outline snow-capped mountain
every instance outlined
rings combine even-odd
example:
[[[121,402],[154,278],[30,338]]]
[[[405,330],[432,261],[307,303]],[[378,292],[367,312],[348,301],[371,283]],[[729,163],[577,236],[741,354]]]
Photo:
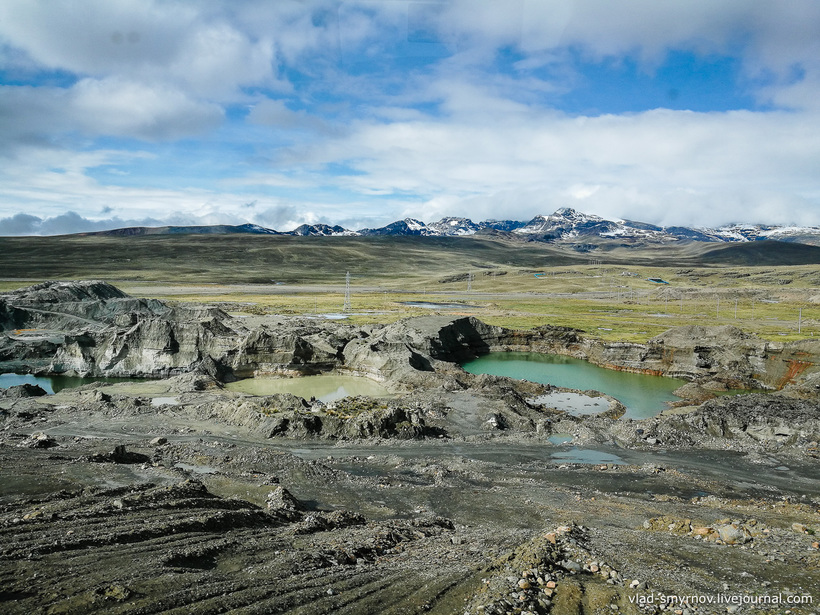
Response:
[[[523,227],[528,223],[526,221],[504,220],[488,220],[478,223],[478,225],[482,230],[486,230],[486,229],[503,232],[511,232]]]
[[[415,219],[407,218],[403,220],[394,222],[384,227],[373,229],[361,229],[356,233],[364,236],[371,235],[437,235],[441,234],[431,230],[425,223]]]
[[[606,220],[600,217],[581,213],[571,208],[562,208],[548,216],[536,216],[524,226],[512,232],[524,235],[542,235],[546,238],[559,239],[593,235],[604,236],[608,234],[620,235],[626,227],[616,222]]]
[[[608,242],[621,241],[625,245],[639,245],[643,243],[664,243],[684,241],[711,242],[745,242],[769,239],[782,241],[820,245],[820,227],[776,226],[770,225],[732,224],[713,229],[671,226],[666,227],[630,220],[609,220],[569,208],[560,208],[548,216],[538,215],[527,222],[510,220],[489,220],[476,223],[467,218],[449,217],[427,224],[417,219],[407,218],[379,228],[369,228],[356,231],[324,224],[302,225],[291,231],[282,232],[252,224],[232,226],[170,227],[149,228],[139,227],[92,233],[123,236],[153,234],[219,234],[236,233],[309,236],[436,236],[440,237],[481,235],[569,245],[586,249]]]
[[[733,224],[721,227],[715,230],[715,234],[725,241],[753,241],[765,239],[784,241],[799,241],[809,235],[816,235],[820,233],[820,228],[816,227],[782,226]]]
[[[303,236],[340,236],[357,235],[356,231],[351,231],[337,225],[331,226],[324,224],[317,224],[313,225],[303,224],[295,229],[284,234]]]
[[[427,225],[428,229],[442,235],[473,235],[482,228],[477,224],[467,218],[449,217],[445,217],[439,221]]]
[[[276,231],[271,229],[254,224],[247,223],[240,225],[236,226],[232,232],[240,233],[263,234],[281,234]]]

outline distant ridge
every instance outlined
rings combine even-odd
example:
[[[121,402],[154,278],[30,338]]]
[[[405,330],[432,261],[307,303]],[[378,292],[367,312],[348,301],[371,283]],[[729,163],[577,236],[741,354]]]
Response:
[[[102,231],[78,233],[82,235],[107,236],[134,236],[157,235],[196,234],[262,234],[277,235],[281,234],[274,230],[248,223],[240,225],[219,225],[185,226],[139,227],[131,227]]]
[[[82,234],[87,235],[116,236],[168,235],[175,234],[253,234],[332,237],[337,236],[427,236],[442,237],[478,235],[493,236],[514,240],[554,243],[582,251],[590,251],[601,245],[631,247],[689,241],[719,243],[742,243],[768,240],[815,245],[820,245],[820,227],[810,227],[734,224],[713,229],[672,226],[666,227],[630,220],[609,220],[568,208],[561,208],[547,216],[539,215],[528,221],[500,220],[489,220],[476,223],[466,218],[446,217],[436,222],[428,223],[412,218],[396,221],[383,227],[352,230],[336,225],[316,224],[312,225],[304,224],[291,231],[279,231],[253,224],[196,226],[133,227]]]
[[[702,255],[699,259],[704,263],[725,265],[744,266],[766,266],[812,264],[820,263],[820,247],[798,243],[767,240],[748,242],[717,246]]]

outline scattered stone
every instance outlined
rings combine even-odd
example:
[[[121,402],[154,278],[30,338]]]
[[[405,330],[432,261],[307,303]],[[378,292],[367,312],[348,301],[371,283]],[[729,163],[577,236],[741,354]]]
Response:
[[[114,584],[101,588],[94,590],[94,594],[101,597],[106,600],[111,600],[119,602],[127,600],[133,593],[129,588],[119,584]]]
[[[109,452],[93,454],[88,457],[88,461],[100,463],[135,464],[149,463],[152,460],[147,455],[128,451],[125,445],[120,444],[115,446],[113,450]]]
[[[715,528],[720,539],[726,544],[732,545],[735,544],[743,544],[747,542],[751,539],[742,528],[739,527],[735,524],[728,524],[726,525],[722,525]]]
[[[58,445],[55,439],[49,435],[42,432],[38,432],[33,434],[19,445],[26,448],[41,449],[46,449],[54,447]]]
[[[284,512],[296,512],[305,510],[304,505],[286,489],[280,486],[268,494],[266,503],[269,510]]]
[[[573,572],[579,572],[582,570],[582,566],[576,561],[572,560],[565,560],[561,562],[561,566],[567,570]]]

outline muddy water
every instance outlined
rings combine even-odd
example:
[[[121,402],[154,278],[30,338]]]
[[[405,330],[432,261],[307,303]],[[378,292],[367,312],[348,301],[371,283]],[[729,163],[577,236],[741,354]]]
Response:
[[[87,384],[97,382],[108,383],[112,384],[122,382],[132,382],[138,380],[130,378],[95,378],[60,376],[35,376],[28,374],[15,374],[0,374],[0,389],[3,389],[27,383],[40,386],[49,394],[57,393],[64,389],[75,388]]]
[[[246,379],[225,385],[228,390],[256,395],[269,395],[279,393],[290,393],[306,399],[313,397],[326,403],[349,396],[360,396],[383,397],[390,396],[391,392],[381,384],[368,378],[345,375],[323,374],[321,375],[292,378],[260,377]]]
[[[579,393],[554,391],[547,394],[538,396],[527,401],[551,407],[559,408],[566,411],[573,416],[582,416],[599,414],[608,410],[610,406],[609,401],[603,397],[594,397]]]
[[[687,382],[680,379],[629,373],[601,368],[585,361],[565,356],[535,353],[506,352],[489,354],[464,364],[463,368],[470,373],[499,375],[573,389],[600,391],[618,399],[627,408],[626,417],[635,419],[648,418],[668,408],[668,403],[679,399],[671,393]]]

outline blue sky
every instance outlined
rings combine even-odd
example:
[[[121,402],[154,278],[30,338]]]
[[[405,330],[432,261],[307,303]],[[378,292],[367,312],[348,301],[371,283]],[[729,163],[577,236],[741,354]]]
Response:
[[[379,226],[409,216],[432,222],[446,216],[524,220],[565,206],[603,216],[670,225],[715,226],[732,222],[819,225],[820,211],[820,1],[601,0],[370,0],[298,1],[4,0],[0,5],[0,234],[52,234],[139,224],[255,223],[281,230],[316,221],[356,228]]]

